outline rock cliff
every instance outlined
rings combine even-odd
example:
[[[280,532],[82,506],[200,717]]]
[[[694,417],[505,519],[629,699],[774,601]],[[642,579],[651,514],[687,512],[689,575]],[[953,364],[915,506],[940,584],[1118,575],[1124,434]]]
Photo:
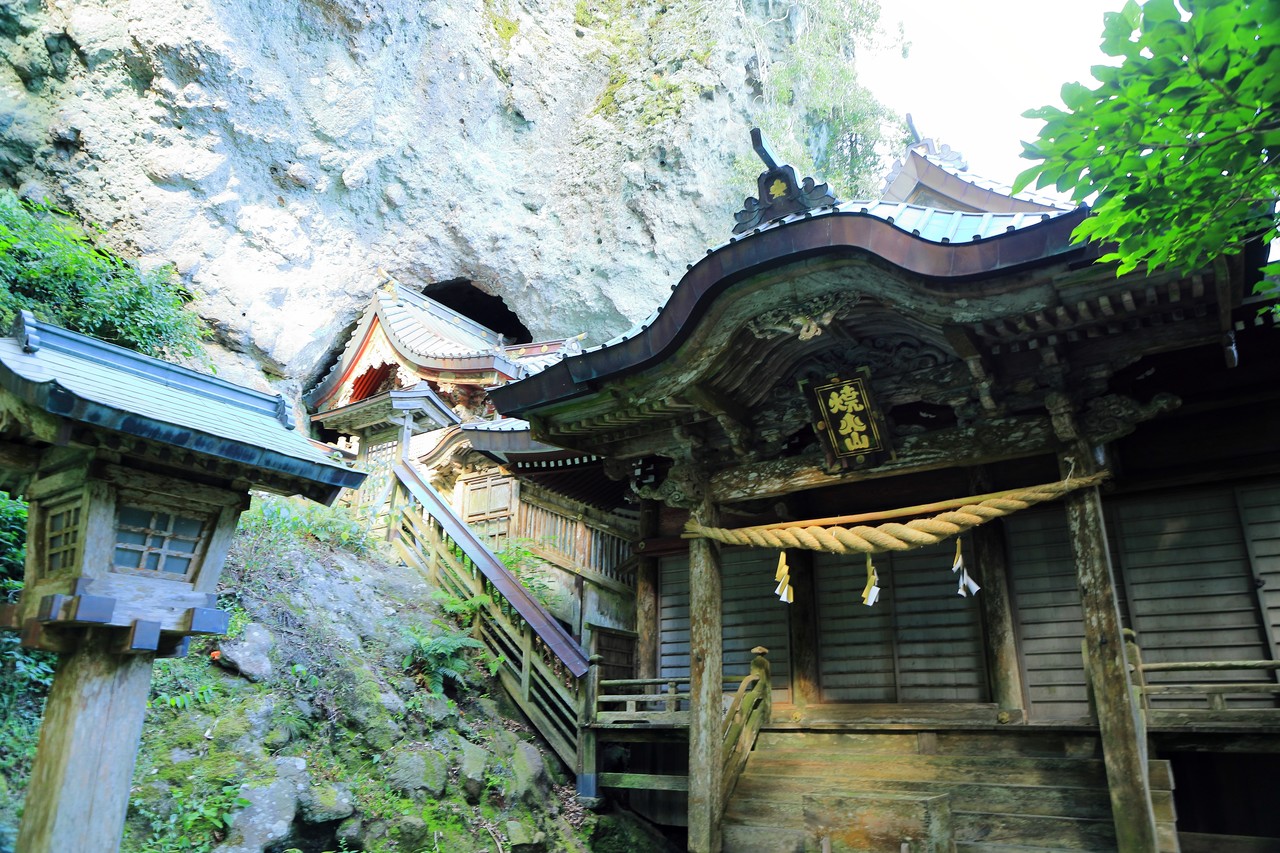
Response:
[[[308,0],[0,0],[0,179],[103,225],[109,244],[153,263],[174,263],[224,350],[223,375],[246,382],[260,366],[268,374],[303,384],[321,368],[342,331],[387,273],[411,284],[463,279],[507,302],[537,339],[586,331],[590,342],[608,338],[654,309],[691,260],[728,236],[733,211],[754,184],[747,130],[761,56],[787,19],[762,4],[624,3],[619,0]]]

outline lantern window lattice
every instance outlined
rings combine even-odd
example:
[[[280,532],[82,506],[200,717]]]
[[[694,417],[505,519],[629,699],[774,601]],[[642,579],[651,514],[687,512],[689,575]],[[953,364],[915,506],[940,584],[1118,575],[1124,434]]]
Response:
[[[199,566],[199,554],[206,534],[208,519],[178,514],[169,510],[125,504],[118,508],[113,568],[118,571],[188,580]]]
[[[76,502],[52,506],[48,513],[46,527],[46,550],[48,571],[53,572],[76,566],[80,538],[81,504]]]

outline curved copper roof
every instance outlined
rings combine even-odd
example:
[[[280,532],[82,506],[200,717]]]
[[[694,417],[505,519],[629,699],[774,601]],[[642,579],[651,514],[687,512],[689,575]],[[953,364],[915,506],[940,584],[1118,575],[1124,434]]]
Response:
[[[519,416],[536,408],[586,394],[604,377],[629,373],[658,362],[678,347],[716,298],[733,284],[761,273],[810,258],[871,257],[920,278],[937,295],[961,297],[985,290],[990,282],[1042,262],[1095,251],[1073,243],[1071,233],[1088,212],[1084,207],[1061,213],[974,214],[933,210],[905,204],[856,201],[773,221],[712,250],[689,269],[660,309],[620,337],[546,368],[544,372],[490,391],[490,398],[504,415]]]

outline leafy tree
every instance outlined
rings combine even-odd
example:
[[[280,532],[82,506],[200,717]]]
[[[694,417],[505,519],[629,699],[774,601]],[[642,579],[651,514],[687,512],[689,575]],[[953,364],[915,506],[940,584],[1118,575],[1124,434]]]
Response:
[[[782,161],[791,163],[797,171],[831,183],[841,198],[870,198],[882,179],[885,159],[900,154],[908,139],[904,118],[884,105],[858,81],[855,63],[857,52],[891,43],[891,37],[881,28],[879,0],[794,0],[783,17],[767,22],[761,29],[787,25],[792,36],[775,56],[766,50],[756,50],[762,90],[754,118],[760,123],[770,144]],[[771,41],[762,33],[757,39],[764,45]],[[759,172],[759,163],[751,162],[751,172]],[[896,42],[906,47],[899,32]]]
[[[7,328],[19,310],[31,310],[39,319],[154,356],[171,355],[192,356],[200,352],[198,342],[205,334],[198,317],[183,306],[188,296],[178,284],[172,268],[168,267],[142,274],[137,266],[95,243],[94,236],[62,211],[19,199],[12,191],[0,191],[0,326]]]
[[[1044,161],[1021,174],[1013,187],[1018,191],[1032,182],[1070,192],[1078,203],[1097,193],[1092,215],[1078,227],[1075,235],[1116,245],[1100,260],[1117,261],[1120,275],[1143,265],[1190,269],[1202,267],[1221,255],[1238,253],[1249,239],[1276,237],[1280,191],[1280,0],[1150,0],[1142,6],[1130,0],[1120,12],[1105,14],[1102,51],[1120,64],[1094,66],[1097,88],[1069,82],[1061,89],[1066,111],[1050,105],[1024,114],[1046,121],[1037,142],[1024,143],[1024,158]],[[1280,264],[1271,264],[1265,272],[1280,273]]]

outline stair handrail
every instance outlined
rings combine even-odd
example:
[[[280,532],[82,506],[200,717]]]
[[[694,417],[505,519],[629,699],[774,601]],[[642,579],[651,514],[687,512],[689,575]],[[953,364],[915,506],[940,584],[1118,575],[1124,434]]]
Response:
[[[769,721],[771,709],[770,665],[766,657],[768,650],[760,645],[751,650],[757,656],[751,661],[750,673],[740,684],[723,723],[721,814],[727,806],[763,725]]]
[[[407,491],[440,526],[443,533],[451,539],[520,616],[534,633],[574,678],[581,678],[589,671],[588,654],[547,610],[528,591],[517,578],[456,514],[450,504],[409,466],[399,462],[393,468],[393,474]]]

